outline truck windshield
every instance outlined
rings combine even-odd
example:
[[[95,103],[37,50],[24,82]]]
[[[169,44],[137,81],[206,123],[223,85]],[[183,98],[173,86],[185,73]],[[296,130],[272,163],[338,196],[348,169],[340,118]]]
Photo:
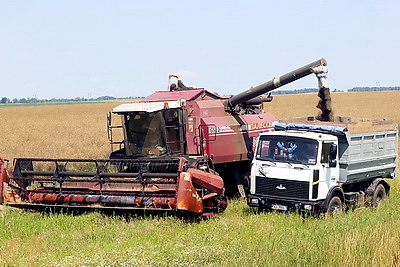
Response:
[[[168,109],[150,113],[146,112],[132,112],[125,115],[125,125],[126,133],[125,148],[128,156],[160,156],[166,154],[182,153],[181,138],[182,134],[179,132],[183,130],[181,122],[181,112],[177,109]]]
[[[315,165],[317,161],[318,142],[316,140],[304,138],[283,136],[277,136],[268,135],[264,136],[260,136],[258,147],[256,154],[256,159],[260,160],[279,161],[287,161],[309,165]]]

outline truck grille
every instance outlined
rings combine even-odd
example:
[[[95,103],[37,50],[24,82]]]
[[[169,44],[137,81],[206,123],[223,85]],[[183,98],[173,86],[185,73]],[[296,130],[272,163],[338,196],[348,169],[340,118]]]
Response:
[[[256,194],[284,197],[288,198],[305,199],[309,199],[309,182],[288,180],[280,179],[269,178],[258,176],[256,178]]]

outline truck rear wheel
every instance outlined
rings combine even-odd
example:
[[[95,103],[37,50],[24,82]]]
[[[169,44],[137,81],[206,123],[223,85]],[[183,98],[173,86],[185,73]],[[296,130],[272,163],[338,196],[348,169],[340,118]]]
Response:
[[[376,207],[380,205],[384,200],[387,196],[386,190],[384,186],[381,184],[379,184],[376,188],[373,194],[372,199],[372,204],[371,202],[372,207]]]
[[[343,208],[343,203],[341,199],[337,196],[333,196],[335,197],[332,197],[328,204],[327,211],[326,213],[329,215],[335,215],[341,212],[342,212]]]

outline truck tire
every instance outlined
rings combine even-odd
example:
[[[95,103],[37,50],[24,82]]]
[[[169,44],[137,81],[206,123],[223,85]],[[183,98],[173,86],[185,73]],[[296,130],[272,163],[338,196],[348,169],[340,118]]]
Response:
[[[372,196],[372,198],[371,203],[372,207],[376,207],[380,205],[387,196],[386,190],[384,186],[381,184],[379,184],[376,188]]]
[[[343,208],[343,203],[339,196],[335,196],[331,198],[328,205],[326,214],[329,215],[335,215],[341,212],[342,212]]]

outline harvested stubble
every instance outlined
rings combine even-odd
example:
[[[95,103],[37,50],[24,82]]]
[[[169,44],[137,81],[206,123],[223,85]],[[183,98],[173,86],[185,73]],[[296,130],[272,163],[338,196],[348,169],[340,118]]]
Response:
[[[14,107],[4,108],[1,110],[4,118],[4,123],[2,129],[2,143],[1,156],[6,158],[25,157],[60,158],[107,158],[110,152],[110,146],[108,142],[107,135],[106,118],[107,114],[118,103],[99,103],[97,104],[65,105]]]
[[[335,92],[331,93],[332,105],[334,116],[344,116],[358,118],[369,118],[374,119],[391,118],[400,123],[400,111],[398,105],[400,101],[400,91],[384,91],[382,92],[353,92],[349,93],[339,92]],[[299,95],[276,95],[271,103],[266,103],[266,109],[271,113],[280,118],[302,117],[309,116],[317,116],[318,112],[317,106],[319,99],[317,94],[303,94]]]

